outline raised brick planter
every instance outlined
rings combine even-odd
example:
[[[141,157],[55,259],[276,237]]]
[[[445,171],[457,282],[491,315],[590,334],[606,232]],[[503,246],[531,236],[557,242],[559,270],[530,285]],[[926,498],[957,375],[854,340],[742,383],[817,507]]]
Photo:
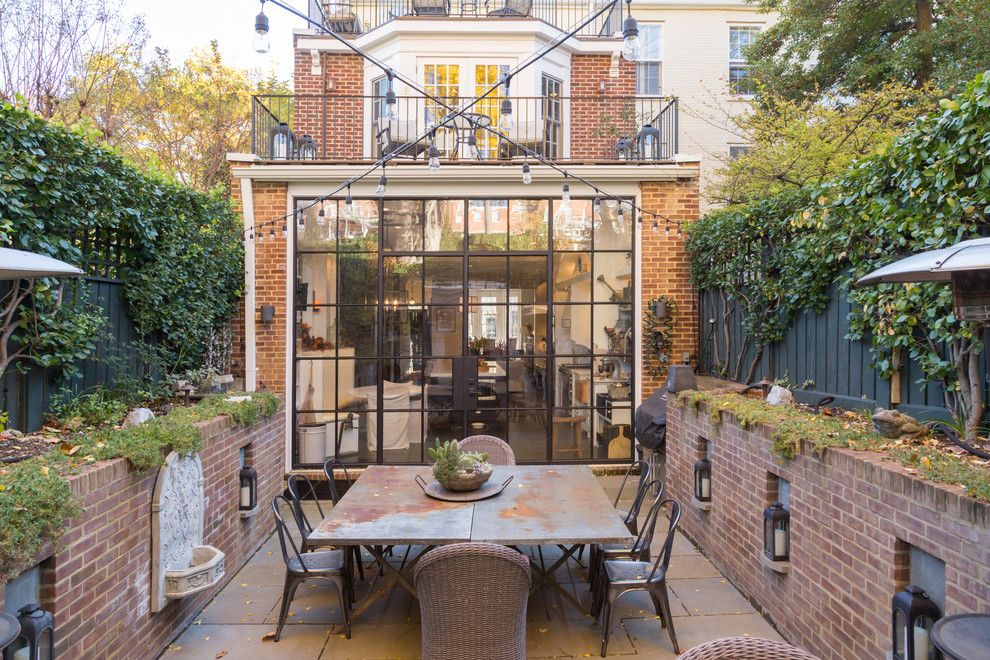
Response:
[[[226,574],[218,586],[195,596],[171,602],[159,613],[150,612],[151,536],[151,505],[157,470],[140,476],[123,458],[96,464],[69,479],[73,493],[84,501],[85,511],[58,542],[59,551],[42,562],[42,605],[56,616],[56,655],[67,658],[155,658],[250,557],[274,529],[271,507],[261,506],[256,516],[244,519],[239,514],[239,451],[247,446],[248,460],[258,472],[258,503],[268,502],[284,488],[284,409],[274,415],[249,428],[235,426],[226,416],[202,424],[204,449],[201,453],[205,483],[204,541],[226,553]]]
[[[807,442],[798,457],[783,462],[770,454],[769,430],[763,426],[744,430],[733,415],[722,412],[721,423],[713,428],[707,408],[703,403],[696,414],[688,407],[668,407],[667,464],[668,494],[684,504],[681,525],[684,532],[699,544],[718,569],[765,612],[784,636],[824,659],[881,658],[889,651],[891,598],[908,580],[908,544],[945,561],[945,614],[990,610],[990,505],[963,495],[962,488],[929,483],[876,454],[829,448],[819,458]],[[786,575],[762,563],[762,512],[767,505],[770,474],[790,481],[791,553]],[[712,506],[708,512],[692,507],[693,466],[699,457],[699,437],[709,441],[712,447]]]

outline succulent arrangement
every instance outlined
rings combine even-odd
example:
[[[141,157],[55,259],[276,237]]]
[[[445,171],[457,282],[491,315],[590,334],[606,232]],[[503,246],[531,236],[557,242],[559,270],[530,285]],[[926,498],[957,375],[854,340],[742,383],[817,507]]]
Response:
[[[434,461],[433,470],[433,476],[441,486],[454,490],[470,490],[470,488],[458,487],[464,484],[478,482],[476,488],[481,486],[491,474],[491,466],[488,462],[488,454],[481,452],[462,451],[455,439],[442,443],[436,439],[436,447],[427,449],[430,459]],[[484,478],[478,481],[483,475]]]

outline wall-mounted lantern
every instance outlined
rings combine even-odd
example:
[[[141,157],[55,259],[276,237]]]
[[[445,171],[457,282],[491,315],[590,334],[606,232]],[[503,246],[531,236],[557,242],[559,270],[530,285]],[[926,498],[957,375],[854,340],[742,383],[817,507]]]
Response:
[[[694,470],[695,483],[694,490],[695,499],[700,502],[711,502],[711,460],[704,458],[695,463]]]
[[[894,660],[928,660],[937,656],[931,641],[931,629],[935,622],[942,616],[938,606],[922,588],[910,584],[906,589],[895,594],[892,599],[892,648]]]
[[[315,160],[317,156],[317,145],[313,138],[305,133],[299,142],[297,156],[299,160]]]
[[[281,122],[270,130],[269,147],[269,155],[270,159],[287,160],[295,153],[295,137],[293,133],[286,122]]]
[[[768,506],[764,512],[764,553],[769,560],[784,562],[789,561],[789,512],[779,501]]]
[[[255,469],[249,465],[245,465],[241,469],[239,474],[240,482],[240,500],[239,509],[242,511],[249,511],[254,509],[256,505],[257,473]]]
[[[660,160],[660,134],[658,129],[653,127],[651,123],[646,123],[637,135],[637,153],[639,158],[643,160]]]
[[[633,159],[633,140],[626,136],[621,136],[616,143],[616,159],[622,161],[628,161]]]
[[[4,660],[51,660],[54,656],[54,619],[53,614],[32,603],[20,608],[18,619],[21,629],[20,635],[4,650]]]
[[[262,305],[260,309],[260,314],[262,323],[269,324],[273,322],[275,317],[275,309],[274,305]]]

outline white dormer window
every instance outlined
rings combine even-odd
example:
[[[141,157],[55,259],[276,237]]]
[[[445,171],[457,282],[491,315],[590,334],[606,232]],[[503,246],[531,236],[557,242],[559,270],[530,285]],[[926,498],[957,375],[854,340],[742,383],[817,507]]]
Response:
[[[641,52],[637,62],[637,70],[636,89],[637,95],[652,96],[657,96],[661,94],[661,24],[639,23],[639,33],[641,44]]]
[[[729,26],[729,87],[731,95],[742,96],[747,96],[755,93],[753,82],[749,77],[748,64],[745,51],[747,47],[754,43],[760,31],[760,26]]]

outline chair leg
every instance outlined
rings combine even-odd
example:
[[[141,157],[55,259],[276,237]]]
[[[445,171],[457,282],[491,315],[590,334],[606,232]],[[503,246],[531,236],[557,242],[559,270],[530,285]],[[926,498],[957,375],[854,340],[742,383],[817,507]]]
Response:
[[[601,657],[606,657],[609,638],[612,612],[612,601],[609,597],[604,604],[604,619],[603,634],[601,646]]]
[[[351,639],[351,628],[349,618],[349,607],[347,601],[345,581],[348,578],[345,576],[341,576],[343,577],[332,579],[337,588],[341,604],[341,608],[345,624],[345,629],[346,639]]]
[[[353,553],[355,562],[357,567],[358,574],[362,582],[365,580],[364,569],[360,546],[352,546]]]
[[[675,654],[679,654],[679,646],[676,637],[669,599],[665,582],[660,582],[658,595],[663,611],[663,616],[666,620],[667,624],[667,628],[671,641],[673,649]]]
[[[663,610],[662,605],[658,597],[652,590],[648,590],[649,594],[655,610],[656,615],[660,617],[661,625],[665,629],[667,625],[666,622],[666,618]]]
[[[279,641],[282,629],[286,621],[291,601],[298,586],[303,581],[287,573],[285,580],[279,618],[274,638],[275,643]]]

